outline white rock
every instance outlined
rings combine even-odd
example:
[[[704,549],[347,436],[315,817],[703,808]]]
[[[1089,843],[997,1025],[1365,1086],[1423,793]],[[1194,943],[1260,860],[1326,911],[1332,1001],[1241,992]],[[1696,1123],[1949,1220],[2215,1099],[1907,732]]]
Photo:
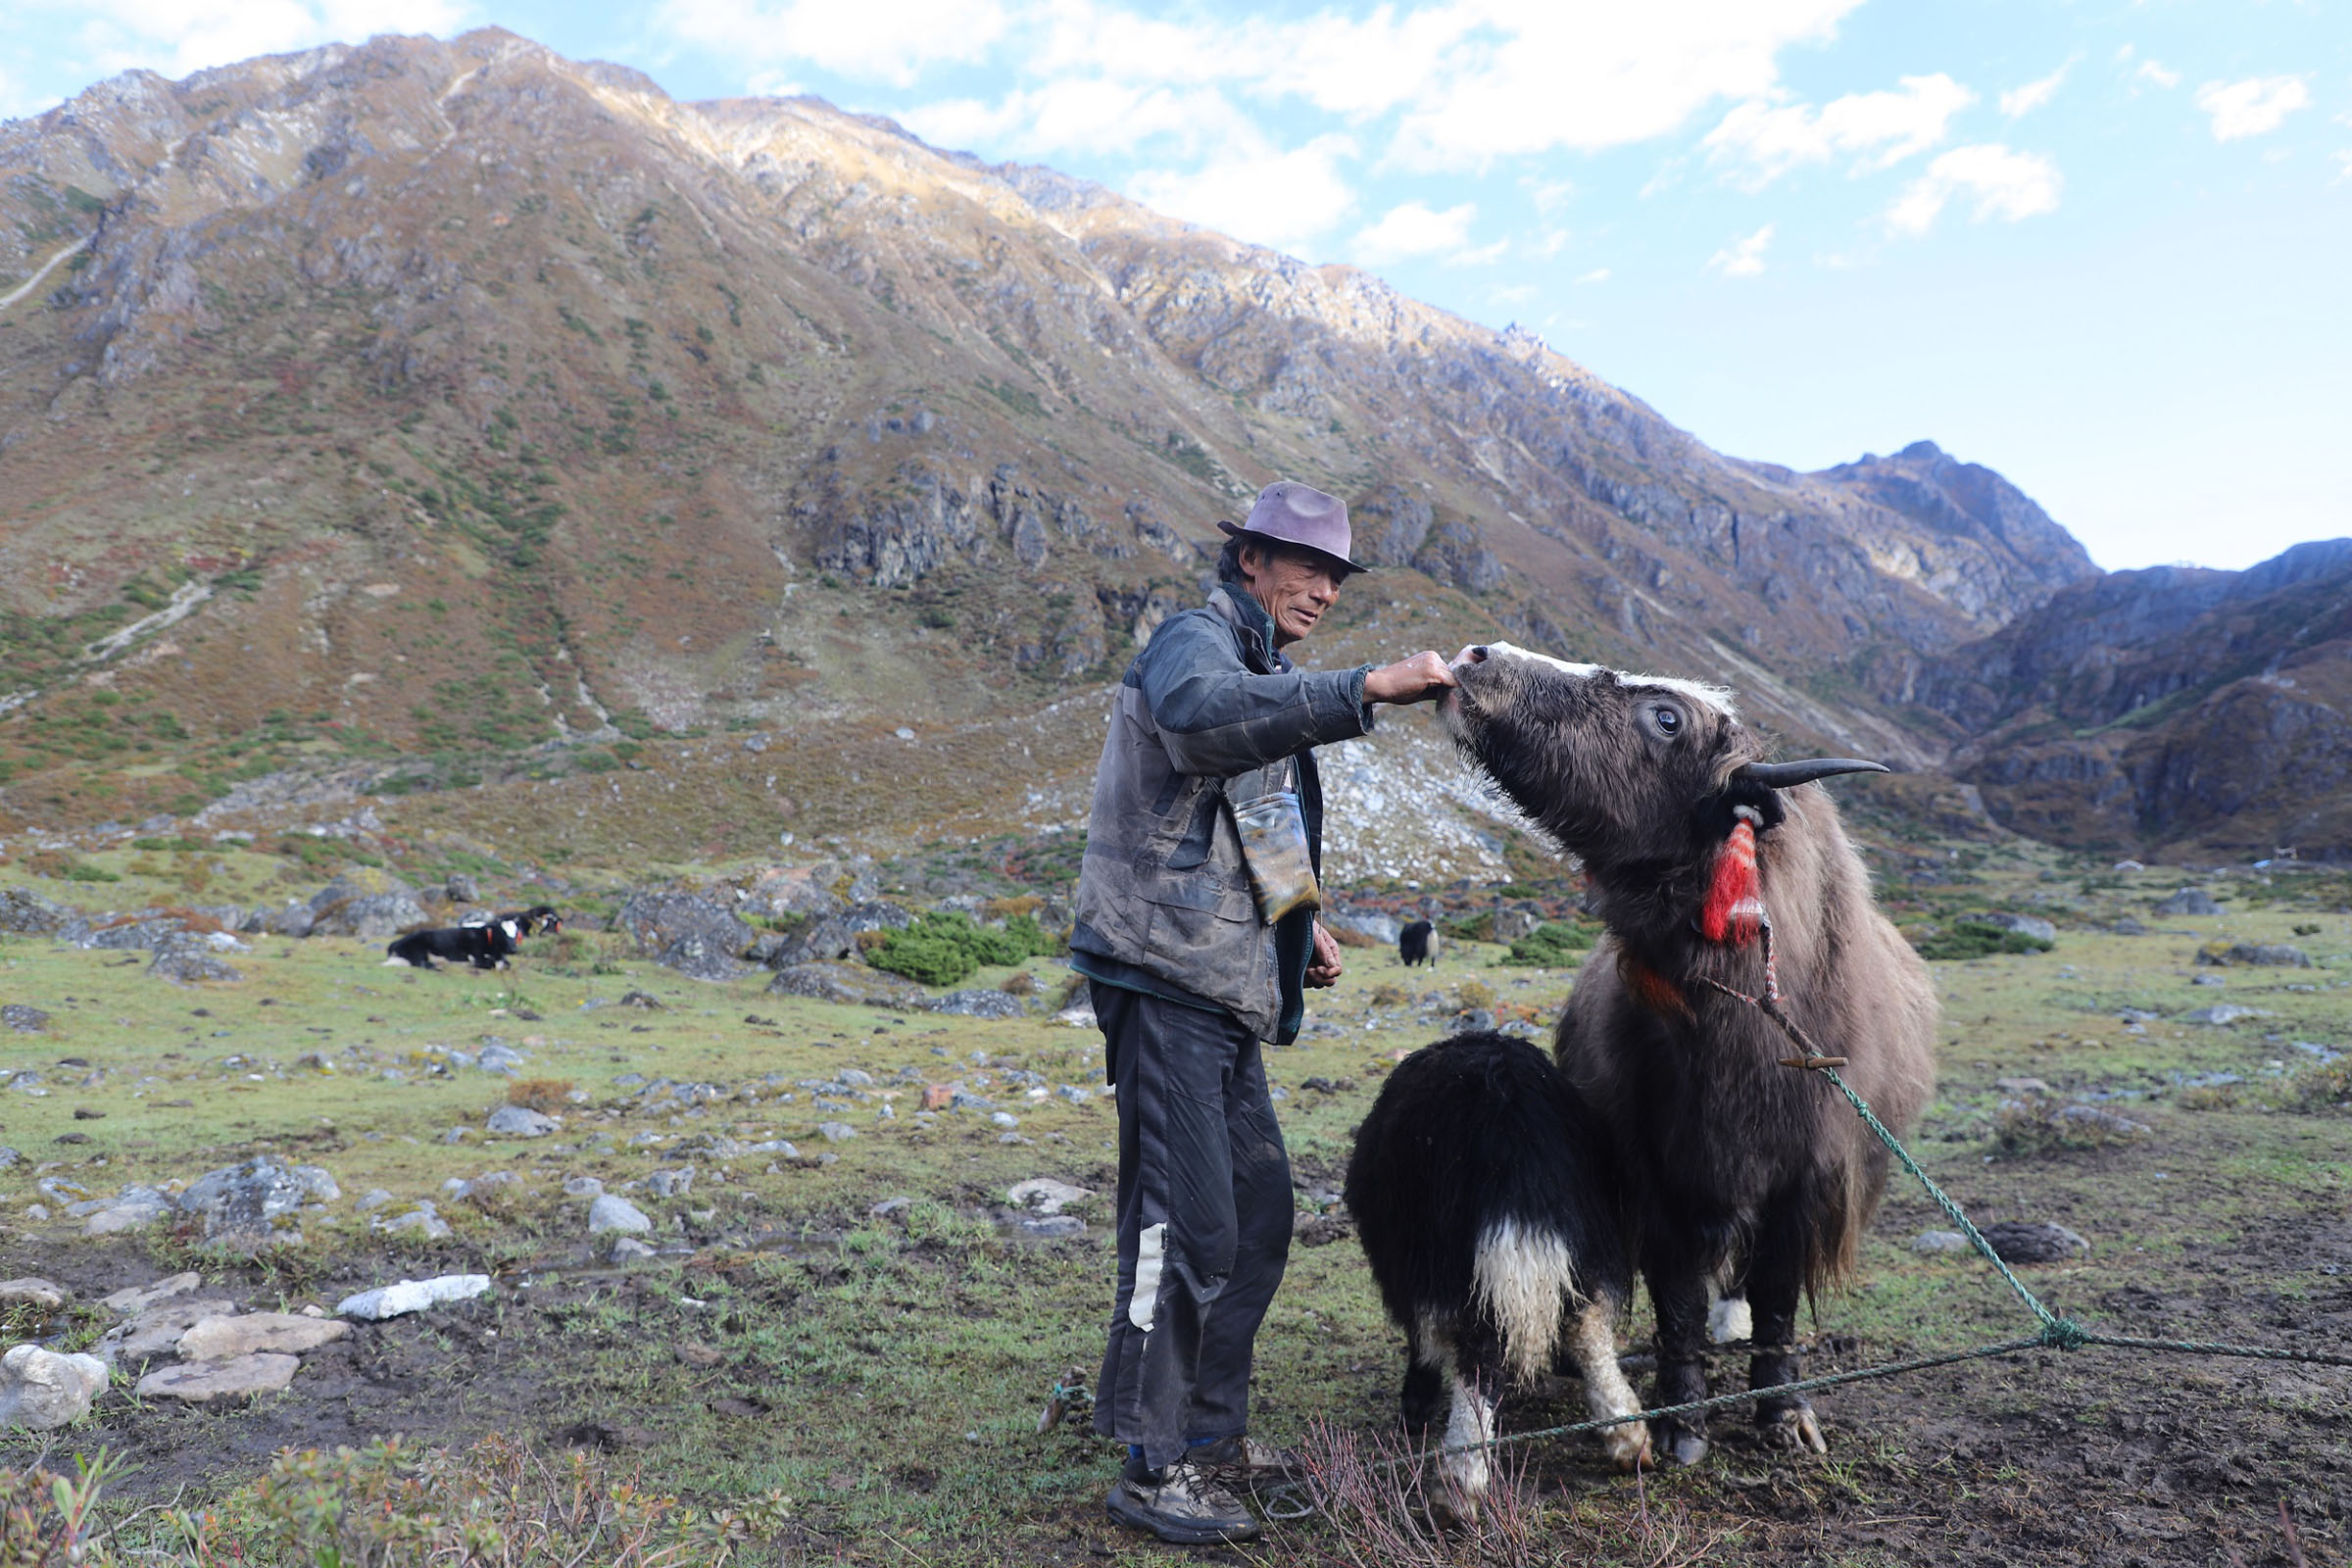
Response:
[[[235,1316],[209,1316],[192,1325],[177,1341],[178,1354],[186,1360],[225,1360],[263,1352],[297,1354],[348,1336],[351,1325],[338,1319],[270,1312],[258,1312]]]
[[[820,1124],[818,1130],[820,1135],[829,1142],[840,1142],[856,1138],[858,1134],[856,1129],[845,1123],[837,1121],[828,1121]]]
[[[525,1138],[536,1138],[560,1131],[563,1124],[556,1118],[521,1105],[506,1104],[496,1108],[485,1121],[485,1130],[493,1134]]]
[[[653,1247],[633,1237],[624,1235],[616,1239],[611,1253],[611,1260],[616,1263],[640,1260],[656,1256],[658,1251]]]
[[[591,1176],[575,1176],[565,1180],[563,1190],[567,1197],[592,1199],[603,1195],[604,1187],[601,1179]]]
[[[263,1352],[231,1359],[192,1362],[148,1372],[136,1386],[135,1393],[141,1398],[168,1397],[191,1403],[202,1403],[282,1390],[289,1385],[301,1361],[294,1355]]]
[[[609,1232],[645,1233],[654,1229],[651,1219],[633,1203],[613,1194],[602,1194],[593,1200],[588,1217],[588,1230],[591,1235]]]
[[[696,1173],[693,1165],[680,1168],[658,1170],[651,1173],[646,1180],[647,1189],[657,1198],[683,1197],[691,1191]]]
[[[63,1307],[71,1293],[64,1288],[39,1277],[25,1277],[0,1282],[0,1305],[31,1304],[50,1312]]]
[[[362,1212],[371,1211],[394,1200],[394,1196],[390,1191],[380,1188],[370,1190],[357,1200],[355,1207]]]
[[[1034,1178],[1015,1185],[1006,1192],[1007,1201],[1017,1207],[1028,1208],[1039,1214],[1051,1215],[1060,1213],[1066,1203],[1093,1195],[1094,1190],[1072,1185],[1049,1178]]]
[[[336,1305],[338,1316],[381,1320],[420,1310],[445,1301],[468,1299],[489,1291],[492,1279],[482,1274],[445,1275],[422,1281],[402,1280],[390,1286],[349,1296]]]
[[[106,1387],[109,1376],[107,1365],[96,1355],[58,1353],[33,1345],[19,1345],[0,1356],[0,1427],[51,1431],[86,1415],[97,1393]]]

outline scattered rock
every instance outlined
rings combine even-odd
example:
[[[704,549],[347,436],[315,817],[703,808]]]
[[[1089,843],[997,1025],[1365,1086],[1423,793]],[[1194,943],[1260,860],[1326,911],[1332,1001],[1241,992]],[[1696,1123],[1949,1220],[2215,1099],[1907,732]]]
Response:
[[[2125,915],[2114,921],[2107,929],[2112,934],[2122,936],[2140,936],[2146,934],[2147,928],[2138,920],[2129,915]]]
[[[30,1305],[49,1312],[60,1310],[70,1298],[70,1293],[63,1287],[40,1277],[24,1277],[0,1282],[0,1307]]]
[[[911,1207],[912,1199],[906,1196],[894,1196],[877,1202],[869,1207],[869,1216],[880,1218],[903,1212]]]
[[[601,1194],[593,1200],[588,1216],[588,1229],[590,1236],[607,1232],[649,1233],[654,1228],[651,1219],[634,1204],[614,1194]]]
[[[858,955],[858,937],[872,931],[905,929],[914,924],[914,914],[901,906],[882,901],[859,902],[812,923],[797,940],[778,948],[770,961],[776,967],[788,967],[806,963],[850,960]]]
[[[149,975],[177,984],[240,981],[242,977],[238,970],[218,956],[212,948],[202,943],[176,939],[157,948],[146,971]]]
[[[640,989],[631,989],[623,994],[618,1001],[619,1005],[639,1008],[646,1010],[663,1010],[664,1005],[658,998]]]
[[[0,890],[0,931],[27,935],[42,935],[56,933],[75,917],[74,911],[38,897],[24,889],[11,887]]]
[[[1994,911],[1972,916],[1972,922],[2011,932],[2043,942],[2055,942],[2057,934],[2054,924],[2046,919],[2004,911]]]
[[[563,1125],[557,1118],[522,1105],[503,1104],[493,1110],[485,1121],[485,1129],[491,1134],[530,1139],[544,1136],[561,1130]]]
[[[138,1382],[134,1391],[139,1398],[171,1398],[197,1405],[285,1390],[301,1364],[297,1356],[265,1352],[228,1359],[190,1362],[150,1372]]]
[[[659,1254],[654,1247],[632,1236],[622,1235],[616,1239],[611,1251],[610,1260],[615,1263],[623,1263],[651,1258]]]
[[[450,1224],[439,1216],[436,1205],[430,1200],[418,1200],[413,1207],[388,1220],[375,1220],[374,1227],[384,1233],[416,1232],[426,1240],[448,1239],[454,1233]]]
[[[2199,888],[2183,887],[2155,906],[2154,912],[2161,916],[2213,916],[2222,913],[2221,906],[2208,892]]]
[[[2288,944],[2265,945],[2215,942],[2207,945],[2196,954],[2197,964],[2213,966],[2244,965],[2311,968],[2314,962],[2302,949]]]
[[[1958,1231],[1931,1229],[1923,1231],[1914,1237],[1910,1245],[1915,1252],[1933,1255],[1962,1253],[1973,1250],[1972,1245],[1964,1234]]]
[[[818,1132],[826,1141],[835,1143],[854,1139],[858,1136],[858,1131],[847,1123],[836,1121],[827,1121],[819,1124]]]
[[[1375,943],[1393,947],[1400,940],[1401,924],[1395,916],[1376,913],[1353,913],[1326,910],[1316,916],[1322,924],[1333,931],[1346,930],[1366,938]]]
[[[270,934],[296,939],[307,938],[314,932],[316,920],[310,906],[303,903],[293,903],[270,914],[265,921],[265,928]]]
[[[1310,1248],[1324,1246],[1353,1235],[1352,1220],[1341,1209],[1336,1209],[1295,1224],[1294,1239],[1298,1245]]]
[[[611,1452],[653,1447],[660,1443],[660,1436],[647,1427],[599,1421],[584,1421],[565,1429],[562,1436],[565,1445]]]
[[[18,1345],[0,1357],[0,1429],[15,1428],[44,1431],[64,1426],[88,1414],[95,1396],[107,1386],[110,1371],[97,1355],[55,1352],[34,1345]]]
[[[2273,1015],[2265,1009],[2230,1004],[2223,1004],[2191,1010],[2181,1015],[2181,1022],[2212,1026],[2225,1026],[2243,1018],[2265,1017]]]
[[[52,1015],[37,1007],[23,1004],[8,1004],[0,1006],[0,1026],[14,1032],[31,1034],[45,1032],[52,1022]]]
[[[463,873],[452,873],[445,879],[444,896],[451,904],[472,904],[479,901],[478,885],[472,876]]]
[[[189,1361],[209,1361],[238,1358],[261,1352],[299,1354],[349,1335],[351,1325],[338,1319],[272,1312],[257,1312],[233,1316],[216,1315],[200,1319],[181,1335],[175,1346],[180,1356]]]
[[[640,952],[666,966],[697,980],[729,981],[745,971],[739,960],[758,934],[726,907],[701,895],[671,890],[645,890],[630,894],[613,919],[612,928],[628,933]]]
[[[359,1212],[369,1212],[394,1200],[395,1196],[388,1190],[379,1188],[370,1190],[356,1200],[355,1207]]]
[[[443,1302],[468,1299],[483,1295],[491,1288],[491,1277],[480,1274],[443,1275],[421,1281],[401,1280],[394,1284],[346,1297],[335,1308],[338,1316],[379,1321],[420,1310]]]
[[[2056,1122],[2065,1123],[2116,1137],[2129,1138],[2149,1135],[2153,1130],[2149,1125],[2094,1105],[2070,1104],[2053,1111],[2051,1119]]]
[[[566,1197],[592,1199],[600,1196],[605,1192],[601,1179],[591,1176],[576,1176],[565,1179],[563,1190]]]
[[[493,1040],[485,1044],[474,1062],[483,1071],[509,1076],[527,1063],[529,1058],[523,1054],[500,1041]]]
[[[691,1191],[696,1172],[692,1166],[678,1168],[656,1170],[646,1180],[647,1189],[657,1198],[684,1197]]]
[[[177,1203],[181,1212],[200,1217],[208,1238],[232,1239],[254,1247],[280,1239],[275,1221],[309,1201],[330,1201],[340,1197],[340,1190],[329,1173],[315,1165],[279,1166],[270,1156],[259,1156],[235,1166],[218,1169],[201,1176],[181,1194]]]
[[[126,1187],[119,1197],[88,1212],[84,1219],[83,1234],[91,1238],[142,1228],[164,1219],[172,1211],[172,1200],[153,1188]]]
[[[976,988],[956,991],[927,1004],[930,1011],[991,1019],[1014,1018],[1026,1015],[1026,1007],[1018,998],[997,989]]]
[[[1092,1005],[1080,1004],[1061,1009],[1053,1015],[1052,1021],[1056,1024],[1087,1029],[1100,1028],[1099,1019]]]
[[[1994,1082],[1996,1090],[2013,1095],[2049,1095],[2054,1093],[2045,1081],[2032,1077],[1998,1077]]]
[[[1085,1223],[1075,1216],[1062,1214],[1019,1218],[1016,1226],[1025,1233],[1043,1238],[1055,1238],[1082,1235],[1086,1229]]]
[[[2226,986],[2226,981],[2222,976],[2201,974],[2191,977],[2190,984],[2195,987],[2217,988]]]
[[[201,1287],[201,1276],[193,1272],[182,1272],[142,1287],[127,1287],[103,1298],[99,1304],[126,1316],[134,1315],[154,1303],[189,1293]]]
[[[840,1004],[897,1008],[924,1005],[924,994],[920,988],[891,975],[847,962],[814,960],[791,964],[779,969],[766,988],[767,992]]]
[[[173,1353],[180,1336],[205,1317],[235,1314],[238,1305],[224,1298],[183,1297],[153,1302],[106,1334],[92,1348],[93,1352],[110,1365],[135,1365]]]
[[[1042,1215],[1059,1214],[1067,1203],[1094,1195],[1094,1190],[1043,1177],[1029,1179],[1014,1185],[1006,1193],[1007,1200],[1016,1207],[1025,1208]]]
[[[2001,1259],[2014,1265],[2065,1261],[2087,1253],[2090,1246],[2085,1239],[2066,1227],[2050,1222],[2011,1221],[1983,1226],[1980,1231]]]
[[[430,918],[416,889],[376,868],[352,867],[313,896],[308,905],[312,923],[308,934],[388,938],[410,928],[430,924]]]

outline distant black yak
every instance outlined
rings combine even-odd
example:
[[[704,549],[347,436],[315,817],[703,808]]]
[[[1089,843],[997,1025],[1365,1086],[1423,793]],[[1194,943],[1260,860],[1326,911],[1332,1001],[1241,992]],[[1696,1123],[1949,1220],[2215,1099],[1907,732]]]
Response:
[[[506,964],[516,950],[518,926],[513,918],[505,918],[495,922],[450,928],[429,928],[410,932],[388,943],[386,967],[405,963],[415,967],[433,969],[435,957],[454,962],[468,962],[477,969],[491,970]]]
[[[1412,966],[1426,962],[1434,967],[1439,950],[1439,937],[1432,922],[1427,919],[1420,919],[1402,927],[1399,934],[1399,956],[1404,966]]]

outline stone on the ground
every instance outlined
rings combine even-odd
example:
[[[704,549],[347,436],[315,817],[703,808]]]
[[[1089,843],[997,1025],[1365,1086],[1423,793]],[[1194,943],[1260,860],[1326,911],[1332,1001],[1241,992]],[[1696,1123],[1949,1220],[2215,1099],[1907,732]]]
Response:
[[[2013,1265],[2063,1261],[2088,1253],[2090,1244],[2081,1235],[2053,1222],[2008,1221],[1981,1227],[1981,1232],[2000,1259]]]
[[[122,1288],[102,1298],[99,1304],[125,1316],[134,1315],[155,1302],[189,1293],[202,1287],[202,1276],[193,1272],[184,1272],[170,1276],[147,1286]]]
[[[623,1235],[616,1239],[609,1256],[612,1262],[620,1263],[650,1258],[657,1255],[657,1249],[631,1236]]]
[[[204,1317],[234,1314],[239,1307],[226,1298],[177,1297],[150,1303],[125,1322],[107,1332],[91,1347],[93,1352],[110,1365],[136,1365],[148,1360],[173,1353],[180,1336]]]
[[[1048,1178],[1029,1179],[1016,1184],[1006,1192],[1007,1201],[1016,1207],[1026,1208],[1043,1215],[1059,1214],[1067,1203],[1093,1195],[1094,1190]]]
[[[309,900],[313,934],[389,938],[408,928],[431,923],[415,888],[373,867],[356,867],[344,872]]]
[[[769,961],[781,968],[811,962],[855,960],[858,954],[858,938],[867,932],[905,929],[914,924],[914,913],[898,905],[883,901],[859,902],[810,924],[796,941],[779,948]]]
[[[2266,1009],[2231,1004],[2222,1004],[2191,1010],[2181,1015],[2181,1022],[2219,1027],[2228,1025],[2240,1019],[2271,1016]]]
[[[351,1325],[339,1319],[271,1312],[258,1312],[233,1316],[218,1315],[202,1318],[182,1334],[175,1347],[184,1360],[225,1360],[262,1352],[299,1354],[349,1335]]]
[[[576,1176],[565,1179],[563,1190],[567,1197],[592,1199],[603,1195],[604,1187],[601,1179],[593,1176]]]
[[[2111,934],[2123,936],[2138,936],[2145,935],[2147,930],[2143,923],[2129,915],[2124,915],[2115,920],[2108,928]]]
[[[335,1310],[339,1316],[377,1321],[416,1311],[446,1301],[468,1299],[486,1293],[491,1288],[490,1276],[479,1274],[443,1275],[422,1281],[401,1280],[395,1284],[349,1296],[339,1302]]]
[[[355,1207],[359,1212],[369,1212],[394,1200],[394,1195],[389,1190],[379,1188],[370,1190],[356,1200]]]
[[[1058,1024],[1092,1030],[1099,1027],[1099,1020],[1092,1005],[1080,1004],[1064,1008],[1054,1013],[1052,1021]]]
[[[2094,1105],[2068,1104],[2052,1112],[2052,1120],[2115,1137],[2130,1138],[2147,1135],[2153,1131],[2149,1125]]]
[[[1994,911],[1969,917],[1975,922],[2041,941],[2054,942],[2057,934],[2054,924],[2046,919],[2005,911]]]
[[[16,1346],[0,1357],[0,1429],[52,1430],[87,1415],[96,1395],[108,1385],[109,1369],[97,1356],[79,1353],[61,1353],[28,1344]]]
[[[0,1026],[17,1033],[35,1034],[45,1031],[52,1021],[51,1014],[37,1007],[24,1004],[8,1004],[0,1006]]]
[[[206,1173],[188,1186],[177,1200],[180,1212],[200,1218],[207,1237],[255,1247],[280,1239],[279,1219],[310,1201],[331,1201],[341,1195],[330,1173],[316,1165],[282,1166],[267,1155]]]
[[[617,1195],[608,1193],[597,1196],[592,1202],[588,1217],[588,1230],[590,1235],[612,1232],[640,1233],[650,1232],[653,1228],[652,1220],[635,1205]]]
[[[886,1217],[908,1209],[911,1205],[912,1200],[908,1197],[901,1195],[880,1200],[869,1207],[869,1217]]]
[[[38,935],[54,933],[74,919],[74,912],[21,888],[0,889],[0,930],[14,934]]]
[[[2311,968],[2314,962],[2303,950],[2290,944],[2259,944],[2215,942],[2207,945],[2197,953],[2195,960],[2199,965],[2218,966],[2244,965]]]
[[[213,982],[238,982],[242,973],[222,958],[203,940],[176,937],[156,947],[146,972],[151,976],[183,985]]]
[[[2172,916],[2185,915],[2200,916],[2219,915],[2223,910],[2210,894],[2201,888],[2183,887],[2155,906],[2154,912],[2159,915]]]
[[[55,1311],[63,1306],[71,1294],[63,1287],[40,1277],[22,1277],[0,1282],[0,1307],[28,1304],[47,1311]]]
[[[1959,1231],[1931,1229],[1917,1233],[1910,1245],[1914,1251],[1927,1254],[1943,1254],[1970,1251],[1972,1247],[1966,1236]]]
[[[928,1004],[929,1011],[991,1019],[1023,1017],[1027,1009],[1020,1000],[1001,990],[976,988],[953,992]]]
[[[629,895],[613,918],[613,927],[629,934],[641,953],[691,978],[715,982],[730,980],[745,972],[741,957],[758,934],[728,908],[702,895],[670,890],[643,890]]]
[[[1016,1223],[1023,1232],[1043,1238],[1054,1238],[1083,1234],[1086,1228],[1084,1222],[1075,1216],[1063,1214],[1020,1218]]]
[[[528,1056],[500,1041],[492,1041],[486,1045],[476,1059],[476,1065],[483,1071],[511,1076],[528,1061]]]
[[[390,1219],[379,1219],[373,1222],[376,1229],[387,1234],[414,1232],[428,1240],[445,1240],[454,1233],[450,1224],[439,1216],[436,1206],[430,1200],[418,1200],[411,1208]]]
[[[994,1125],[1008,1129],[1018,1126],[1018,1118],[1008,1112],[1000,1110],[991,1113],[990,1120]]]
[[[924,995],[920,988],[887,973],[843,961],[811,960],[783,966],[766,986],[767,992],[854,1005],[907,1007],[922,1005]]]
[[[856,1138],[858,1134],[855,1128],[846,1123],[838,1121],[827,1121],[819,1124],[818,1133],[829,1142],[841,1142]]]
[[[471,904],[479,901],[478,886],[473,876],[457,871],[446,878],[444,886],[444,897],[453,904]]]
[[[228,1359],[186,1362],[149,1372],[136,1384],[135,1393],[141,1398],[169,1398],[198,1404],[285,1390],[301,1364],[297,1355],[261,1352]]]
[[[485,1129],[492,1134],[524,1138],[538,1138],[561,1130],[563,1123],[556,1118],[523,1105],[502,1104],[492,1111],[485,1122]]]
[[[696,1172],[693,1166],[656,1170],[646,1179],[646,1188],[657,1198],[684,1197],[691,1191]]]

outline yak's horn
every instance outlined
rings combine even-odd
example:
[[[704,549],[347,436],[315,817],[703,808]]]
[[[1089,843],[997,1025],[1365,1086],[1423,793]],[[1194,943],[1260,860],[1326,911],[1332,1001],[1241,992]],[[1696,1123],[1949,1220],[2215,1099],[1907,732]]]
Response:
[[[1830,776],[1859,772],[1891,772],[1884,763],[1853,759],[1812,759],[1774,763],[1750,762],[1736,770],[1733,777],[1740,781],[1757,783],[1773,789],[1787,789]]]

